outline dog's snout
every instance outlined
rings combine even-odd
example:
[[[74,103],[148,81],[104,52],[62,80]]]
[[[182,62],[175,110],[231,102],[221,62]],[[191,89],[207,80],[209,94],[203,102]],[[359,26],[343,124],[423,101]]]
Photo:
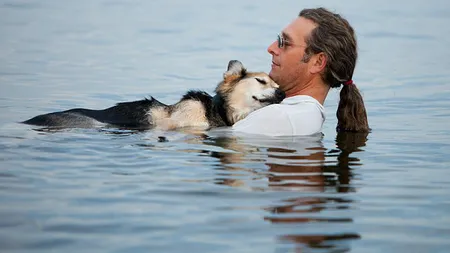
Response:
[[[275,95],[277,98],[278,99],[281,101],[282,100],[286,97],[285,92],[280,89],[276,89],[275,94]]]

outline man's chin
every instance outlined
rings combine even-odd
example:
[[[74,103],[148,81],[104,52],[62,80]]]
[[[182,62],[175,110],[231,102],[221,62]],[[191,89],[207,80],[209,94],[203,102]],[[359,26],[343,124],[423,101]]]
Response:
[[[269,77],[273,79],[273,81],[275,76],[276,76],[273,70],[273,67],[269,73]]]
[[[272,69],[269,73],[269,77],[277,83],[278,83],[277,80],[278,80],[278,76]]]

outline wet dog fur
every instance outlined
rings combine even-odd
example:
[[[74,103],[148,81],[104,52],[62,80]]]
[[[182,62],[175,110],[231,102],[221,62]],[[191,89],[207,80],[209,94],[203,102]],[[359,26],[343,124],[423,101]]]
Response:
[[[249,113],[268,105],[281,102],[285,97],[284,92],[280,90],[278,85],[265,72],[248,72],[240,61],[232,60],[223,76],[223,80],[218,84],[215,90],[216,94],[214,97],[202,91],[190,90],[182,97],[180,101],[172,105],[167,105],[152,97],[137,101],[119,103],[109,108],[101,110],[95,110],[79,108],[39,115],[21,123],[40,126],[60,128],[85,128],[109,126],[130,129],[142,129],[157,128],[167,130],[188,127],[196,127],[204,129],[225,126],[229,126],[246,117]]]

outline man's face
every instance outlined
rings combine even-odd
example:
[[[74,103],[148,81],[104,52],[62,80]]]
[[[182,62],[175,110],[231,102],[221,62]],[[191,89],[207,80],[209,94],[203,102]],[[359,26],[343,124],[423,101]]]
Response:
[[[285,27],[280,35],[281,39],[284,43],[279,48],[279,41],[275,41],[268,47],[268,51],[272,56],[272,67],[269,75],[274,81],[278,83],[281,89],[285,91],[287,96],[289,96],[290,91],[294,89],[298,89],[297,85],[301,85],[306,83],[312,78],[308,70],[308,63],[303,62],[302,59],[304,57],[306,45],[306,40],[316,25],[313,21],[300,17],[294,20],[286,27]]]

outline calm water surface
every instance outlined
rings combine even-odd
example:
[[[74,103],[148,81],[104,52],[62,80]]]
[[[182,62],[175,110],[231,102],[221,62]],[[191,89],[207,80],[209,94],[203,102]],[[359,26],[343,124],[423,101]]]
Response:
[[[391,1],[277,1],[131,1],[107,0],[58,1],[0,0],[0,252],[393,252],[450,252],[450,179],[448,169],[450,162],[450,99],[450,6],[447,1],[413,1],[403,3]],[[349,19],[357,31],[360,55],[354,79],[363,92],[373,132],[368,135],[335,133],[335,113],[339,91],[332,91],[326,102],[327,118],[322,135],[307,137],[269,138],[236,135],[225,129],[203,132],[190,130],[169,132],[153,131],[137,132],[114,129],[46,131],[16,123],[38,114],[77,107],[104,108],[117,102],[135,100],[151,95],[166,103],[173,103],[188,89],[202,89],[212,93],[230,59],[240,59],[250,70],[269,71],[270,55],[265,51],[276,35],[302,8],[322,5],[339,12]]]

